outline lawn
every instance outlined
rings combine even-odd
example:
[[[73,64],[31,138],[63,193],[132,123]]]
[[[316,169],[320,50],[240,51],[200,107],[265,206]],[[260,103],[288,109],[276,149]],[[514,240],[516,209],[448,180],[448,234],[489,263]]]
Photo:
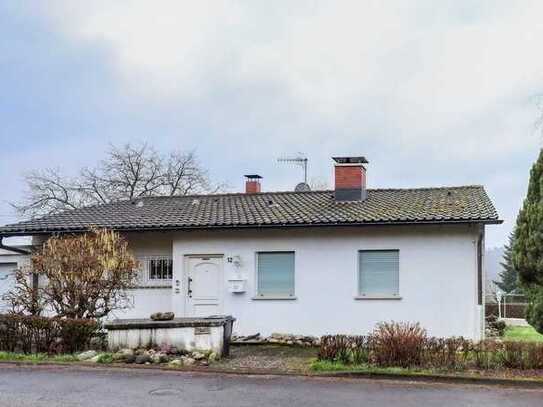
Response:
[[[539,334],[533,327],[529,326],[511,326],[506,329],[504,336],[504,340],[518,341],[539,342],[543,342],[543,335]]]
[[[43,353],[31,354],[27,354],[8,352],[0,352],[0,361],[20,361],[37,363],[58,362],[74,362],[79,361],[75,355],[64,354],[66,355],[48,355]]]

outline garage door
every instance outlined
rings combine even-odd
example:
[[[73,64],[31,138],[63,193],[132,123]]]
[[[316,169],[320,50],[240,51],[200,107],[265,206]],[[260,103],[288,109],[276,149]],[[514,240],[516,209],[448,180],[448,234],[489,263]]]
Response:
[[[17,266],[17,263],[0,263],[0,313],[7,311],[7,304],[1,300],[2,296],[8,292],[14,287],[15,281],[14,272]]]

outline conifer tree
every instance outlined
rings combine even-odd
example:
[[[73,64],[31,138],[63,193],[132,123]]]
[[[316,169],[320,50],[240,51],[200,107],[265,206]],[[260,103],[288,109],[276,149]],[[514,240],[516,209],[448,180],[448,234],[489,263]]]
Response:
[[[518,291],[518,274],[514,267],[513,262],[512,253],[514,242],[514,231],[509,236],[508,244],[505,245],[504,250],[503,259],[500,263],[502,270],[499,274],[499,280],[494,282],[501,291],[506,294],[510,294]]]
[[[529,305],[526,316],[528,321],[538,332],[543,333],[543,150],[541,150],[538,158],[531,170],[527,195],[517,219],[516,230],[513,248],[513,266],[517,270],[520,282],[529,298]]]

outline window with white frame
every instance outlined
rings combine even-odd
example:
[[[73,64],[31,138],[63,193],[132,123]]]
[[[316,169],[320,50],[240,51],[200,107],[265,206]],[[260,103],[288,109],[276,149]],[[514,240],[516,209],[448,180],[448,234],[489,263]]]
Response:
[[[257,296],[264,298],[268,297],[275,298],[293,298],[295,293],[295,252],[257,252]]]
[[[358,295],[364,297],[381,297],[399,297],[399,250],[361,250],[358,255]]]

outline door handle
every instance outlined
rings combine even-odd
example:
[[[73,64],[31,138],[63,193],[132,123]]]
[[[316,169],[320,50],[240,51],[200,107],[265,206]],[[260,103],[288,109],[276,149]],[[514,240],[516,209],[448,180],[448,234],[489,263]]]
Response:
[[[189,277],[188,280],[188,286],[187,284],[188,289],[187,293],[189,298],[192,298],[192,290],[191,288],[192,278]]]

